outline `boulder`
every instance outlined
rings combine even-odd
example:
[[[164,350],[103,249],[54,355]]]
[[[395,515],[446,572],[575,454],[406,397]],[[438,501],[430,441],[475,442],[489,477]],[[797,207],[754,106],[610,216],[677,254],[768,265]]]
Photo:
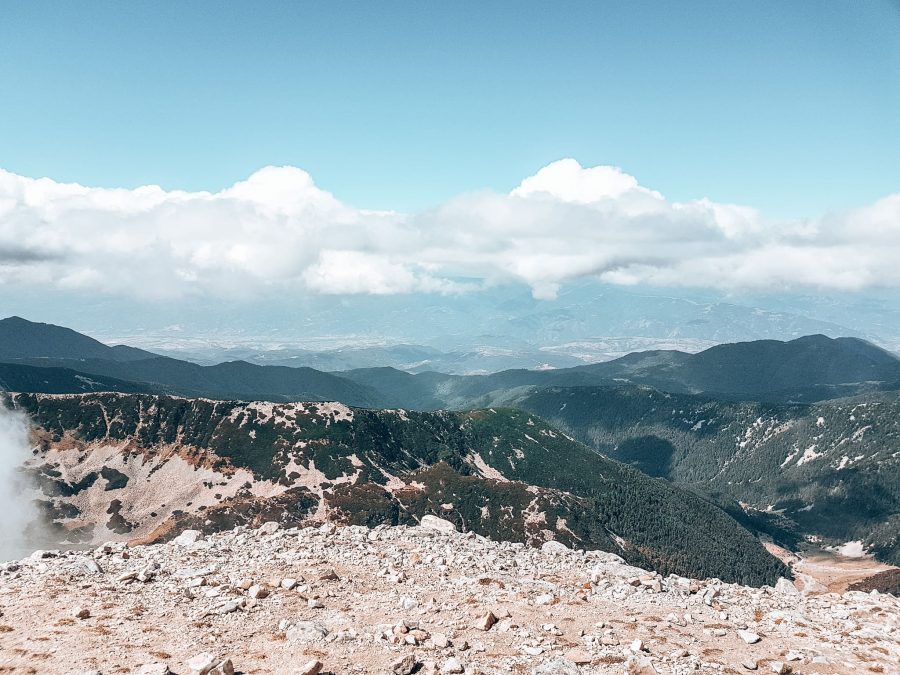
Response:
[[[420,526],[430,529],[446,532],[455,532],[457,527],[451,522],[429,514],[421,516]]]
[[[391,672],[395,675],[410,675],[415,669],[417,665],[417,661],[414,655],[411,654],[407,654],[395,660],[390,666]]]
[[[486,631],[490,630],[497,622],[497,617],[491,612],[487,612],[487,613],[478,617],[474,623],[474,627],[479,630]]]
[[[302,621],[295,624],[287,630],[286,636],[289,641],[302,644],[314,642],[325,639],[328,634],[328,630],[320,623],[311,621]]]
[[[295,671],[295,675],[318,675],[323,667],[322,661],[312,660],[303,664]]]
[[[572,552],[569,548],[560,542],[553,540],[542,543],[541,548],[542,552],[550,554],[562,554]]]
[[[188,547],[193,545],[202,538],[202,533],[198,530],[185,530],[172,540],[175,545]]]
[[[273,521],[267,521],[260,526],[257,530],[257,534],[261,536],[272,535],[280,529],[280,523]]]
[[[754,644],[760,641],[761,637],[757,634],[750,631],[744,630],[738,630],[737,633],[740,638],[747,644]]]

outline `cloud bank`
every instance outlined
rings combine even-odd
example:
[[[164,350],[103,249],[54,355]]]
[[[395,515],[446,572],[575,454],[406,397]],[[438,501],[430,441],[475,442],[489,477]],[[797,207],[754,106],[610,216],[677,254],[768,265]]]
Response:
[[[294,293],[350,294],[459,293],[493,284],[515,282],[527,284],[537,298],[552,298],[564,282],[589,275],[610,283],[705,287],[728,290],[804,288],[858,290],[875,286],[900,287],[900,193],[851,211],[797,221],[770,221],[752,207],[697,200],[674,203],[614,166],[583,167],[573,159],[562,159],[543,168],[506,195],[488,191],[462,195],[435,208],[415,213],[365,210],[349,206],[315,184],[309,173],[294,167],[266,167],[219,193],[166,191],[155,185],[131,189],[98,188],[25,177],[0,170],[0,284],[107,292],[139,298],[165,299],[194,294],[222,297],[252,297],[275,290]]]

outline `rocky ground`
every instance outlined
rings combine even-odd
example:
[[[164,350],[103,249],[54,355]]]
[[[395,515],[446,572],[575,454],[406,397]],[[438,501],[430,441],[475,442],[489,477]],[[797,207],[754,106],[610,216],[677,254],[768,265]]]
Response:
[[[0,566],[0,673],[296,673],[529,673],[540,674],[635,673],[896,673],[900,672],[900,600],[892,595],[859,592],[829,593],[808,583],[802,593],[789,581],[761,589],[656,574],[628,566],[611,553],[572,551],[553,541],[538,549],[457,533],[448,522],[426,516],[420,528],[323,527],[285,530],[273,523],[207,536],[189,530],[168,544],[131,547],[114,543],[90,552],[38,552],[21,562]]]

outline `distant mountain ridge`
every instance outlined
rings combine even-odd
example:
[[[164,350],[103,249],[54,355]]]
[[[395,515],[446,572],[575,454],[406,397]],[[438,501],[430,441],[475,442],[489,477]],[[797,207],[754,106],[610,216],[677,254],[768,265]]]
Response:
[[[82,386],[86,380],[108,382],[111,391],[132,391],[165,392],[195,397],[230,398],[249,400],[340,400],[350,405],[379,406],[378,393],[344,378],[309,368],[292,368],[280,366],[258,366],[238,361],[209,366],[203,366],[122,346],[110,347],[72,330],[48,324],[35,323],[16,317],[0,320],[0,361],[12,365],[57,369],[44,390],[39,388],[40,381],[29,371],[6,368],[10,380],[27,383],[26,391],[43,391],[47,393],[65,393],[64,381],[72,385],[71,393],[96,390]],[[62,378],[61,371],[70,371]]]
[[[860,338],[830,338],[823,335],[806,336],[786,342],[763,340],[719,345],[694,354],[676,351],[636,352],[611,361],[555,370],[507,370],[487,375],[451,375],[434,372],[409,373],[388,367],[329,372],[303,367],[261,366],[240,361],[204,366],[125,347],[109,347],[71,330],[14,317],[0,321],[0,362],[66,368],[90,377],[96,376],[138,384],[136,388],[192,396],[254,400],[336,400],[362,407],[399,407],[423,410],[472,408],[511,403],[531,390],[552,387],[640,384],[675,393],[701,393],[726,399],[809,403],[886,389],[900,389],[900,358]]]
[[[144,350],[123,345],[109,346],[71,329],[51,324],[32,322],[17,316],[13,316],[0,320],[0,361],[36,358],[59,359],[102,359],[124,362],[157,357],[158,355]]]
[[[508,402],[525,388],[584,386],[608,386],[625,383],[645,385],[675,393],[704,393],[735,400],[748,399],[775,402],[809,402],[852,395],[879,388],[900,388],[900,359],[883,349],[858,338],[830,338],[817,334],[786,342],[767,340],[720,345],[694,354],[675,351],[653,351],[633,353],[612,361],[557,370],[510,370],[483,376],[454,376],[425,373],[411,375],[391,373],[384,369],[367,369],[344,372],[340,375],[389,394],[394,404],[415,407],[441,402],[440,407],[460,408]]]

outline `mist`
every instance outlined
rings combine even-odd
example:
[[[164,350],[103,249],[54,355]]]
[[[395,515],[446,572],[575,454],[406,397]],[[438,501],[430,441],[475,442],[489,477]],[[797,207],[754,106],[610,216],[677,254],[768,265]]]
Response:
[[[26,415],[20,411],[7,408],[4,402],[0,401],[0,515],[0,562],[19,558],[31,552],[27,530],[28,526],[36,521],[37,515],[33,502],[27,494],[27,479],[21,468],[24,462],[30,457],[31,451],[29,440],[29,421]]]

